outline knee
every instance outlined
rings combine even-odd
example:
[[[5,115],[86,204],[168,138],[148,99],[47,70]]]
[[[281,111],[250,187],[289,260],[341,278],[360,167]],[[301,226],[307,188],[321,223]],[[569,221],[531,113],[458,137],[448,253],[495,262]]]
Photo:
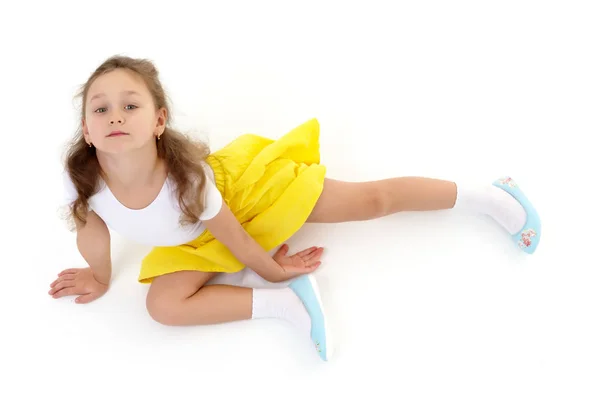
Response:
[[[153,320],[161,324],[169,326],[175,326],[180,325],[180,319],[178,316],[178,303],[181,301],[165,296],[161,296],[160,293],[149,292],[146,301],[146,308],[149,315]]]

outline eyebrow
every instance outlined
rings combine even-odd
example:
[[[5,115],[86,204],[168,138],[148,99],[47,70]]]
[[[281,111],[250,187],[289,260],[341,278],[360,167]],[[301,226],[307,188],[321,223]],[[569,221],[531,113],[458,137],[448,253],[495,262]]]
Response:
[[[136,95],[141,96],[140,93],[137,92],[133,90],[127,90],[120,93],[127,95]],[[99,93],[90,98],[90,102],[97,98],[103,97],[106,95],[103,93]]]

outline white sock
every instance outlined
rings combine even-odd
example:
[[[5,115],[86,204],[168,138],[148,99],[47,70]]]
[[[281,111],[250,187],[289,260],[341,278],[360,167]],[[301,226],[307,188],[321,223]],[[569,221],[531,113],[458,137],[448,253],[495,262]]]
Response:
[[[492,185],[478,185],[457,184],[457,199],[454,208],[461,210],[489,215],[512,235],[518,233],[522,228],[526,221],[526,212],[517,200],[513,198],[510,194],[499,188]]]
[[[274,288],[270,289],[264,288],[253,288],[252,319],[267,318],[280,318],[286,320],[296,327],[310,336],[311,326],[311,322],[309,314],[301,301],[289,287],[283,288]]]

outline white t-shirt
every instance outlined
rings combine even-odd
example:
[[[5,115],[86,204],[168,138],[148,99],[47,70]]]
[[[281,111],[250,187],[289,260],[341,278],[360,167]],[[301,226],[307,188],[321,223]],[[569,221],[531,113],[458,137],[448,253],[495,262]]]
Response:
[[[119,202],[102,179],[100,181],[101,189],[89,199],[89,208],[95,212],[105,223],[109,228],[126,238],[138,243],[153,246],[174,246],[186,243],[196,238],[204,232],[205,228],[202,221],[211,219],[218,214],[222,205],[222,198],[221,194],[215,185],[213,171],[209,166],[205,165],[207,176],[205,194],[205,209],[201,215],[199,223],[182,226],[180,222],[181,212],[176,195],[174,182],[168,177],[160,192],[152,203],[145,208],[137,210],[129,209]],[[66,201],[69,205],[78,197],[74,185],[67,172],[63,172],[63,177],[66,193]]]

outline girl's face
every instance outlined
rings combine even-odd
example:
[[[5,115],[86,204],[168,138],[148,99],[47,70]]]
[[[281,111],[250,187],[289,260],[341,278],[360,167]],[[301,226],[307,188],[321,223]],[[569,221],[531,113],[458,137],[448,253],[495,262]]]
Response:
[[[128,70],[117,69],[97,78],[90,87],[86,101],[86,111],[83,123],[83,130],[86,141],[94,145],[97,150],[109,153],[119,153],[140,148],[154,142],[158,136],[162,134],[165,127],[166,109],[157,110],[150,93],[141,79]]]

